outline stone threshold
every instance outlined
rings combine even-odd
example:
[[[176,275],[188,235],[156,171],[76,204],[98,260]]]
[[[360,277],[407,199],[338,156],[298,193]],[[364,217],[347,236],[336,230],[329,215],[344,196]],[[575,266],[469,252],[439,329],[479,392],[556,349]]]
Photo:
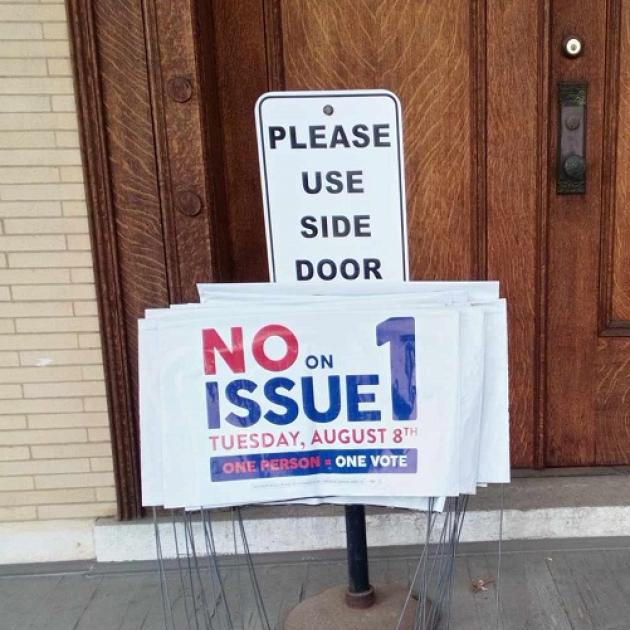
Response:
[[[630,535],[630,467],[548,470],[543,472],[517,471],[511,484],[480,489],[477,495],[471,498],[462,533],[461,543],[497,542],[502,531],[502,541],[528,541],[561,539],[622,537]],[[255,554],[269,554],[304,553],[341,550],[345,545],[343,508],[334,506],[258,506],[243,510],[250,551]],[[94,528],[94,554],[97,562],[151,561],[156,557],[153,522],[150,518],[128,523],[118,522],[114,519],[99,519]],[[392,548],[418,545],[424,540],[426,515],[409,511],[367,508],[368,541],[371,548]],[[213,522],[217,551],[225,556],[237,554],[242,550],[234,546],[234,523],[228,510],[215,514]],[[161,525],[163,554],[165,558],[175,558],[172,525],[165,516],[165,522]],[[205,549],[201,523],[194,523],[197,549]]]

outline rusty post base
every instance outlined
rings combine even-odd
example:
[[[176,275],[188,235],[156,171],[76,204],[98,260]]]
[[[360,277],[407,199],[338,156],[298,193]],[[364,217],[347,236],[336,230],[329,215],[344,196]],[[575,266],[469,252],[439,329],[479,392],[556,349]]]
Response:
[[[284,623],[284,630],[345,630],[394,630],[397,626],[400,614],[408,593],[408,588],[400,584],[389,584],[374,586],[374,604],[366,608],[351,607],[346,602],[347,587],[341,585],[333,587],[303,601],[290,611]],[[413,630],[418,602],[412,598],[409,602],[399,630]],[[431,604],[430,600],[427,604],[427,618],[430,614]],[[434,630],[430,628],[423,629],[419,630]]]
[[[352,608],[364,609],[372,606],[375,602],[376,595],[373,587],[371,585],[367,591],[359,593],[353,593],[347,588],[345,592],[345,601],[346,605]]]

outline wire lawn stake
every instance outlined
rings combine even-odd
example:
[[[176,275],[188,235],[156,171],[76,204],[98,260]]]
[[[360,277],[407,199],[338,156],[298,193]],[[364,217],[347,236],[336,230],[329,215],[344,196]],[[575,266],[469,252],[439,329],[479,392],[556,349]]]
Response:
[[[282,627],[281,610],[271,615],[266,604],[250,549],[242,509],[234,507],[231,511],[231,529],[236,558],[218,557],[215,537],[215,520],[212,511],[204,509],[194,511],[174,510],[167,516],[159,517],[153,509],[153,519],[161,600],[163,630],[270,630]],[[366,541],[364,537],[365,506],[348,506],[346,513],[348,529],[352,537],[348,545],[349,586],[343,598],[341,589],[332,589],[303,603],[312,601],[317,611],[311,614],[309,622],[324,630],[331,628],[395,630],[448,630],[451,626],[451,609],[456,552],[468,501],[468,496],[447,499],[442,513],[432,512],[436,501],[431,499],[428,512],[419,513],[419,552],[407,585],[398,589],[391,585],[377,585],[373,588],[369,581]],[[379,625],[372,626],[362,614],[367,591],[370,595]],[[332,603],[326,599],[328,593],[334,593],[336,600]],[[388,599],[386,613],[377,609]],[[292,628],[291,612],[286,627]],[[175,556],[170,560],[164,559],[165,554]]]
[[[237,562],[220,563],[215,546],[212,513],[208,510],[202,509],[195,511],[172,510],[170,517],[158,517],[154,510],[153,516],[164,630],[240,630],[246,628],[257,630],[272,630],[250,552],[240,508],[232,509],[232,527],[235,547],[241,550],[245,563],[244,567]],[[175,552],[175,560],[164,560],[164,546]]]

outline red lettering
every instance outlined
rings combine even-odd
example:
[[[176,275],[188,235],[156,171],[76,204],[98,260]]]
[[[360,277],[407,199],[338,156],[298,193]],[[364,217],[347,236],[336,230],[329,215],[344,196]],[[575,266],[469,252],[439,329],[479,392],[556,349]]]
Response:
[[[252,354],[259,365],[267,370],[275,372],[284,370],[292,366],[296,360],[298,355],[298,341],[292,331],[283,325],[276,324],[272,324],[263,327],[255,335],[252,346]],[[269,338],[275,336],[280,337],[286,343],[286,353],[281,359],[272,359],[267,356],[264,349],[265,343]]]
[[[245,360],[243,344],[243,332],[242,327],[231,327],[231,350],[226,344],[215,329],[206,329],[202,331],[204,363],[204,368],[205,374],[213,375],[216,374],[216,369],[215,350],[219,353],[233,373],[243,373],[245,370]]]

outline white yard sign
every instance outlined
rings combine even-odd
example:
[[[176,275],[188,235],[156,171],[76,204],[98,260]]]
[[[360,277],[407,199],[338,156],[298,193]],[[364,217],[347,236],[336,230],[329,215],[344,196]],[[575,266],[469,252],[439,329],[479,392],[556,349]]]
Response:
[[[279,282],[338,281],[355,282],[381,280],[398,281],[408,279],[408,261],[401,107],[396,95],[384,90],[331,92],[289,92],[267,93],[258,100],[255,111],[271,280]]]

